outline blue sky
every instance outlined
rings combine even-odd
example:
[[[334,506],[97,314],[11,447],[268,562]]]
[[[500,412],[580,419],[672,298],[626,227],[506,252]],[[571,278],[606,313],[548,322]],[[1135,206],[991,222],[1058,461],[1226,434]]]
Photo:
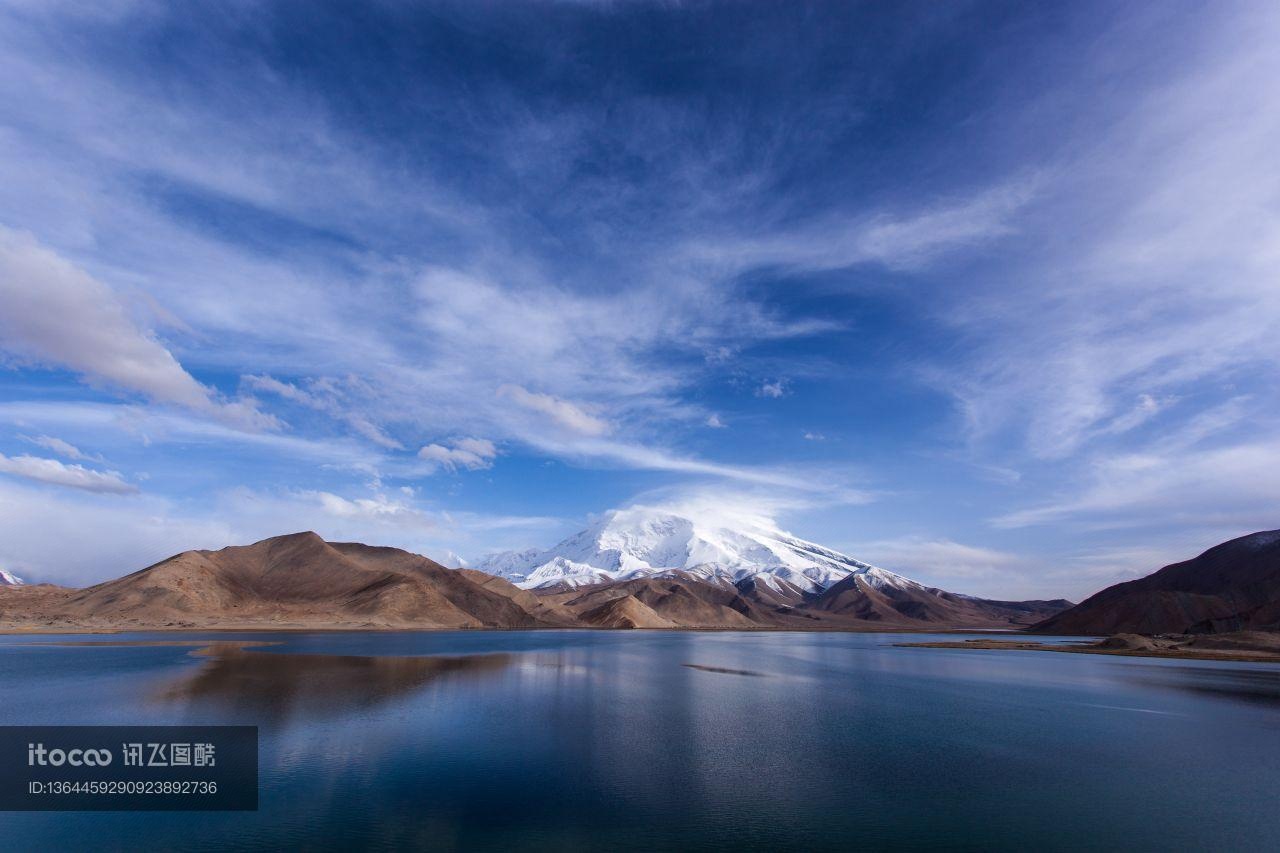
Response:
[[[87,4],[19,1],[0,4],[0,566],[32,579],[80,584],[116,575],[190,547],[217,547],[302,528],[444,556],[552,543],[604,510],[637,502],[768,514],[790,531],[947,589],[1002,597],[1081,596],[1245,532],[1278,526],[1280,312],[1279,9],[1270,3],[375,3]]]

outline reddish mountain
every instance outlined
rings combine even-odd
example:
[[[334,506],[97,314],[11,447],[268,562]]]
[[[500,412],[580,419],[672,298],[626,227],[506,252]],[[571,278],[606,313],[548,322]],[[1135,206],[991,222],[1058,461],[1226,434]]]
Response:
[[[734,583],[709,581],[678,570],[659,575],[544,592],[543,596],[561,605],[587,623],[601,627],[617,627],[618,602],[634,601],[645,609],[631,607],[625,612],[637,622],[654,621],[648,615],[683,628],[768,628],[806,630],[909,630],[1025,627],[1072,605],[1066,601],[1003,602],[962,596],[908,582],[876,584],[863,575],[852,575],[820,593],[806,593],[779,580],[767,585],[755,577]],[[635,627],[665,627],[638,623]]]
[[[851,575],[813,598],[807,609],[891,627],[919,627],[933,625],[947,627],[1024,627],[1072,605],[1064,600],[1012,602],[983,599],[961,595],[917,584],[878,584],[862,575]]]
[[[1037,624],[1033,630],[1039,633],[1099,635],[1121,633],[1146,634],[1177,634],[1222,633],[1246,630],[1280,630],[1280,530],[1255,533],[1223,543],[1188,561],[1169,565],[1146,577],[1107,588],[1074,607]]]
[[[228,547],[218,551],[188,551],[121,578],[81,590],[71,590],[42,600],[34,618],[61,624],[94,627],[319,626],[451,628],[511,627],[530,628],[573,624],[557,607],[490,575],[451,570],[424,557],[399,550],[348,543],[328,543],[312,532],[275,537],[247,546]]]

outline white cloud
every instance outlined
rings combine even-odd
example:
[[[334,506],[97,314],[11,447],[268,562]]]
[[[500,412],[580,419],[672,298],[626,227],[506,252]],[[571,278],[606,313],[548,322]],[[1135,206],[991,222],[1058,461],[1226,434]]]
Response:
[[[670,242],[646,233],[630,246],[612,246],[584,271],[567,274],[558,261],[530,251],[499,209],[481,207],[419,169],[408,175],[361,133],[354,142],[331,114],[252,66],[216,69],[208,99],[170,98],[103,68],[68,62],[54,40],[0,33],[5,48],[0,95],[31,132],[0,137],[0,219],[22,222],[66,257],[75,257],[123,294],[133,288],[154,318],[168,310],[191,325],[180,340],[194,355],[180,354],[190,367],[275,380],[243,385],[329,414],[372,443],[394,451],[411,436],[479,434],[544,446],[571,433],[644,445],[660,434],[670,456],[691,420],[679,396],[715,368],[702,357],[711,351],[743,357],[751,345],[830,327],[810,320],[785,321],[674,255]],[[346,256],[330,267],[323,251],[300,258],[247,252],[233,240],[166,215],[156,200],[117,192],[142,173],[168,188],[309,228],[382,246],[430,244],[439,266],[418,269],[397,250]],[[519,132],[506,113],[490,134],[495,156],[529,157],[528,145],[506,147]],[[369,386],[330,405],[313,381],[357,375]],[[494,393],[505,384],[545,396],[541,419]],[[255,92],[264,121],[245,124],[239,111],[246,91]],[[610,264],[627,275],[624,288],[597,287]],[[564,201],[572,206],[610,196],[585,186]],[[538,171],[565,152],[543,145]],[[608,218],[632,213],[621,204],[599,223],[608,229]],[[573,459],[585,459],[585,445],[572,449]],[[307,395],[290,397],[283,384]]]
[[[858,546],[858,552],[865,559],[915,578],[970,579],[997,576],[1026,565],[1027,559],[1018,555],[993,549],[967,545],[947,539],[936,539],[920,536],[910,536],[896,539],[867,542]]]
[[[850,546],[849,551],[856,557],[904,575],[924,584],[953,592],[1000,600],[1019,600],[1065,598],[1078,602],[1107,583],[1100,575],[1084,569],[1081,561],[1074,556],[1046,559],[1043,554],[1017,552],[986,546],[961,543],[948,538],[929,535],[906,535],[900,537],[862,542]]]
[[[930,206],[904,213],[877,212],[871,215],[848,215],[820,220],[799,228],[770,230],[760,235],[731,238],[720,237],[714,242],[695,242],[685,249],[688,256],[726,272],[761,266],[784,266],[812,270],[826,270],[873,263],[896,269],[916,269],[928,265],[946,253],[981,246],[1014,233],[1017,213],[1034,199],[1042,179],[1039,175],[1007,181],[967,197],[943,200]]]
[[[0,94],[11,132],[0,133],[0,220],[32,229],[40,242],[6,231],[0,270],[0,348],[167,405],[62,407],[63,438],[122,460],[91,431],[98,425],[154,442],[157,458],[186,440],[245,456],[251,448],[292,460],[377,469],[440,463],[384,453],[426,436],[488,435],[582,463],[634,467],[802,491],[806,472],[793,466],[753,467],[681,453],[682,429],[700,426],[707,413],[683,401],[711,376],[803,375],[803,365],[752,363],[753,343],[831,329],[831,323],[780,320],[738,288],[736,274],[757,266],[829,271],[859,264],[880,268],[823,276],[823,286],[909,291],[910,309],[951,325],[932,346],[867,350],[891,363],[908,348],[931,381],[956,397],[967,418],[975,469],[1020,471],[1014,523],[1129,524],[1209,515],[1259,519],[1276,505],[1233,457],[1265,464],[1274,419],[1205,412],[1213,400],[1255,394],[1254,414],[1277,411],[1263,398],[1280,362],[1277,213],[1276,12],[1263,4],[1238,4],[1201,17],[1178,51],[1145,41],[1150,15],[1110,15],[1077,58],[1045,75],[1013,75],[957,131],[978,151],[983,137],[996,143],[969,173],[926,159],[948,151],[927,145],[894,151],[930,168],[884,184],[895,197],[871,208],[854,193],[826,212],[805,195],[779,194],[771,167],[800,123],[745,133],[709,126],[672,99],[610,102],[607,122],[590,107],[551,117],[506,109],[486,128],[487,98],[468,106],[477,144],[494,149],[494,174],[514,175],[511,199],[481,208],[398,155],[259,62],[207,68],[200,98],[186,98],[180,73],[163,89],[65,52],[56,15],[0,33]],[[139,176],[182,191],[340,237],[360,247],[330,265],[323,249],[263,254],[164,213],[158,199],[136,191]],[[228,403],[194,377],[248,373],[272,406],[301,405],[328,415],[366,442],[309,440],[303,424],[291,435],[236,436],[234,428],[263,418],[251,401]],[[656,179],[592,179],[574,170],[583,151],[602,144],[655,169]],[[1181,449],[1158,443],[1180,420],[1202,436]],[[12,270],[34,271],[54,282],[50,294],[13,284]],[[554,187],[554,217],[529,216],[541,188]],[[1189,468],[1182,479],[1143,467],[1142,459]],[[539,399],[532,408],[495,392],[506,385]],[[544,222],[574,223],[588,226],[546,233]],[[943,423],[930,423],[930,439],[948,440]],[[1016,172],[984,178],[1007,161]],[[975,496],[976,516],[996,512]],[[440,441],[444,452],[477,452]]]
[[[292,530],[311,529],[330,541],[354,541],[397,547],[434,557],[447,551],[471,550],[479,542],[500,544],[511,531],[526,535],[527,530],[560,526],[561,520],[540,516],[505,516],[446,510],[421,504],[405,493],[388,494],[374,488],[364,495],[345,495],[323,490],[288,490],[268,491],[240,488],[223,492],[210,516],[227,520],[242,540],[252,541]]]
[[[785,384],[783,380],[770,381],[766,380],[762,384],[756,391],[756,396],[770,398],[781,398],[786,392]]]
[[[326,513],[344,519],[361,519],[388,523],[397,526],[428,530],[435,530],[438,526],[437,522],[427,514],[412,507],[408,502],[389,498],[383,495],[367,498],[348,499],[329,492],[299,492],[301,497],[313,497]]]
[[[249,432],[217,422],[176,411],[124,404],[78,402],[0,402],[0,421],[21,425],[35,424],[43,428],[82,430],[102,441],[109,435],[115,440],[126,437],[149,446],[180,443],[218,444],[237,448],[235,452],[240,453],[246,448],[268,452],[286,458],[358,469],[370,469],[385,461],[384,457],[348,441],[312,439],[272,432]]]
[[[1139,395],[1133,407],[1127,412],[1122,413],[1104,427],[1102,431],[1106,433],[1119,434],[1127,432],[1138,427],[1154,418],[1162,412],[1178,402],[1179,398],[1171,395],[1158,398],[1150,394],[1143,393]]]
[[[1274,153],[1280,146],[1280,112],[1273,80],[1280,71],[1280,56],[1273,47],[1280,32],[1280,14],[1265,4],[1241,4],[1203,21],[1187,60],[1143,81],[1120,87],[1082,117],[1078,138],[1064,149],[1041,188],[1040,211],[1052,219],[1042,246],[991,286],[939,293],[938,317],[955,324],[964,338],[956,364],[932,372],[937,385],[957,395],[974,440],[1003,448],[1011,437],[1039,459],[1066,459],[1145,424],[1194,417],[1197,405],[1212,405],[1205,392],[1222,390],[1243,376],[1273,375],[1280,366],[1280,294],[1275,273],[1280,256],[1280,173],[1274,167]],[[1094,90],[1089,76],[1117,59],[1102,52],[1143,33],[1138,19],[1117,19],[1118,32],[1096,46],[1099,62],[1085,61],[1062,99]]]
[[[975,197],[937,206],[910,217],[879,216],[856,234],[850,259],[873,260],[890,267],[911,268],[926,264],[944,252],[983,244],[1012,233],[1015,215],[1034,197],[1038,180],[1022,180],[993,188]]]
[[[803,439],[810,441],[825,441],[826,437],[823,434],[810,431],[806,431],[803,435]]]
[[[525,408],[545,415],[561,426],[579,434],[590,436],[598,436],[610,432],[610,425],[605,421],[588,413],[574,403],[543,393],[531,392],[520,386],[507,384],[498,388],[498,396],[512,401]]]
[[[104,284],[50,250],[39,245],[32,235],[0,227],[0,348],[39,363],[66,367],[94,382],[143,395],[157,402],[176,404],[244,427],[261,428],[275,426],[274,420],[258,412],[251,401],[221,401],[213,391],[196,381],[161,343],[137,327],[113,292]]]
[[[712,524],[720,524],[731,528],[745,525],[777,530],[785,528],[780,519],[806,520],[814,510],[842,506],[852,506],[868,503],[869,496],[838,488],[825,491],[812,488],[805,489],[794,483],[745,483],[740,485],[708,482],[697,484],[685,484],[650,490],[635,496],[619,509],[644,508],[657,509]]]
[[[817,496],[824,496],[828,503],[858,504],[871,502],[876,498],[872,492],[847,485],[846,473],[828,465],[823,467],[820,477],[806,470],[790,466],[749,466],[715,462],[693,457],[684,456],[654,447],[603,440],[578,440],[571,443],[557,443],[553,440],[540,440],[536,446],[558,456],[619,465],[632,468],[711,477],[749,485],[760,485],[808,495],[810,500]]]
[[[22,436],[24,439],[38,446],[42,447],[66,458],[81,461],[102,461],[100,457],[90,455],[83,452],[78,448],[70,443],[58,438],[44,435],[33,437]]]
[[[1243,526],[1276,527],[1275,507],[1280,505],[1280,479],[1273,475],[1280,467],[1280,443],[1272,441],[1207,448],[1175,449],[1160,452],[1132,453],[1098,457],[1087,470],[1087,479],[1077,493],[1033,507],[1008,513],[992,520],[998,528],[1018,528],[1077,520],[1095,526],[1118,528],[1170,524],[1220,525],[1225,518]]]
[[[124,494],[137,493],[137,487],[125,481],[119,473],[114,471],[96,471],[77,464],[66,464],[57,460],[25,455],[10,458],[0,453],[0,472],[41,482],[99,493]]]
[[[662,489],[640,495],[626,504],[610,511],[621,513],[637,512],[643,514],[654,511],[665,512],[688,518],[701,525],[731,529],[752,529],[776,532],[783,530],[776,518],[780,512],[800,506],[812,506],[811,501],[772,493],[714,487]]]
[[[363,495],[307,490],[263,492],[239,487],[218,493],[210,505],[183,505],[153,494],[141,494],[125,502],[114,496],[73,490],[47,490],[0,478],[0,564],[32,582],[51,582],[79,586],[111,579],[190,549],[215,549],[302,530],[314,530],[329,541],[354,541],[398,547],[432,557],[453,551],[467,553],[517,546],[533,532],[562,530],[565,522],[549,517],[489,515],[434,509],[374,492]]]
[[[47,582],[78,586],[104,581],[152,564],[189,548],[220,548],[238,541],[224,523],[206,515],[178,516],[168,502],[153,495],[142,495],[125,502],[113,496],[27,487],[0,479],[0,562],[32,582]]]
[[[464,451],[469,452],[481,457],[488,458],[494,458],[497,454],[497,450],[495,444],[491,441],[486,439],[472,438],[463,438],[454,442],[455,447]]]
[[[414,339],[428,349],[399,384],[421,390],[421,398],[433,402],[427,418],[445,413],[455,419],[444,430],[482,431],[540,446],[572,444],[580,459],[594,443],[569,441],[574,435],[588,440],[614,434],[621,443],[648,443],[656,433],[676,439],[674,427],[694,422],[691,408],[679,395],[724,365],[707,361],[707,353],[736,351],[745,344],[808,334],[814,327],[804,322],[783,322],[719,283],[669,268],[662,262],[642,260],[638,280],[627,287],[571,289],[546,282],[541,271],[528,265],[505,265],[484,273],[441,267],[431,268],[416,279],[415,293],[422,305],[416,317],[424,334]]]
[[[360,390],[360,384],[354,380],[336,380],[328,378],[315,378],[308,380],[306,390],[294,384],[282,381],[268,375],[247,375],[241,377],[241,384],[257,391],[274,394],[288,400],[326,414],[347,425],[358,435],[383,448],[396,450],[403,449],[403,445],[390,436],[364,413],[362,407],[348,399],[353,391]]]
[[[722,421],[718,414],[713,413],[707,417],[705,423],[707,427],[717,429],[726,428],[727,424]]]
[[[462,468],[470,470],[490,469],[498,453],[496,446],[490,440],[474,438],[464,438],[451,442],[451,448],[434,443],[422,447],[418,453],[418,457],[451,470]]]

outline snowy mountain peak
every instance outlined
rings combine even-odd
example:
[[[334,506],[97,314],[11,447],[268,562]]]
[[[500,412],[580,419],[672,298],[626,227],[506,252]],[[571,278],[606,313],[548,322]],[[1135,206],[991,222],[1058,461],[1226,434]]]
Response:
[[[499,553],[478,560],[476,568],[502,576],[527,589],[562,584],[576,586],[683,570],[702,579],[736,582],[753,577],[777,590],[782,583],[806,592],[820,591],[855,573],[874,586],[919,587],[915,582],[821,546],[789,535],[766,518],[694,518],[663,509],[639,506],[608,512],[594,524],[549,549]]]
[[[24,581],[20,578],[7,571],[0,569],[0,585],[10,585],[14,586],[19,585],[23,585]]]

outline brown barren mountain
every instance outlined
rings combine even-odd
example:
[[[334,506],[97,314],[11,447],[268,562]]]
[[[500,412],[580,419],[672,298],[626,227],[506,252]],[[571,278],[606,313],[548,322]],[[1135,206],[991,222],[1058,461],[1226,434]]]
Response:
[[[809,608],[813,610],[896,627],[915,627],[922,624],[929,625],[998,628],[1025,627],[1071,606],[1071,602],[1065,600],[1010,602],[974,598],[927,587],[904,588],[870,583],[863,575],[855,574],[845,578],[818,595]]]
[[[1032,630],[1038,633],[1096,635],[1125,633],[1140,634],[1200,634],[1258,630],[1280,630],[1280,530],[1250,534],[1216,546],[1193,559],[1165,567],[1147,577],[1109,587],[1072,608],[1040,622]]]
[[[581,587],[558,597],[561,603],[586,623],[598,627],[625,627],[604,623],[619,613],[627,613],[641,620],[657,618],[667,625],[638,625],[634,627],[748,628],[771,624],[730,585],[722,586],[695,579],[682,573],[674,573],[669,577],[638,578],[632,580]]]
[[[578,615],[581,621],[593,627],[602,628],[635,629],[643,628],[652,629],[671,629],[679,627],[676,623],[663,618],[654,610],[632,595],[626,595],[621,597],[610,599],[599,605],[584,610]]]
[[[738,584],[709,582],[677,570],[661,575],[547,592],[543,595],[577,615],[584,622],[599,627],[621,627],[599,621],[612,618],[615,612],[604,605],[631,598],[661,619],[686,628],[766,628],[800,630],[918,630],[968,628],[1001,629],[1024,628],[1071,605],[1068,601],[1003,602],[972,598],[923,587],[909,590],[876,587],[860,575],[851,575],[820,594],[805,593],[781,581],[778,590],[751,578]]]
[[[556,627],[574,623],[552,603],[541,601],[501,579],[448,569],[426,558],[395,549],[347,543],[328,543],[313,532],[271,538],[248,546],[229,547],[218,551],[188,551],[118,579],[80,590],[55,590],[36,600],[1,608],[6,623],[93,628],[302,626],[311,627],[431,628]]]
[[[250,545],[211,551],[187,551],[121,578],[79,590],[45,585],[0,588],[0,630],[84,630],[238,628],[329,628],[370,629],[547,628],[560,627],[826,630],[916,630],[1023,627],[1069,605],[1065,602],[999,602],[974,599],[930,589],[881,589],[855,575],[816,595],[785,583],[708,581],[680,571],[571,589],[526,591],[501,578],[478,571],[446,568],[430,559],[398,549],[351,543],[330,543],[310,532],[276,537]]]

